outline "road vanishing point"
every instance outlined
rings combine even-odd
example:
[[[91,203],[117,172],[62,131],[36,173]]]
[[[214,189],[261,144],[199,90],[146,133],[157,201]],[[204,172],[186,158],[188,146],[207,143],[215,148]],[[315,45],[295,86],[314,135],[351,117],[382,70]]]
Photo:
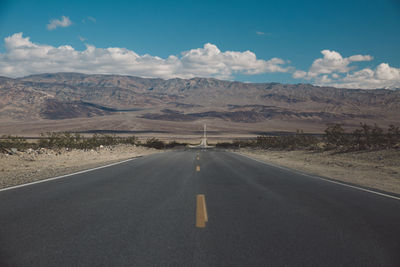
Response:
[[[400,198],[379,194],[256,161],[238,154],[216,149],[182,149],[138,158],[110,166],[29,185],[0,191],[0,266],[336,266],[400,266]]]

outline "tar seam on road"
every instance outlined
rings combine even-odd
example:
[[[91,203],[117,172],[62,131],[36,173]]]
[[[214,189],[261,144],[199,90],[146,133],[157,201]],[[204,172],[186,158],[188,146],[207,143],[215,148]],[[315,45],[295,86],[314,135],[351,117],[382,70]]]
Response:
[[[199,228],[205,228],[206,224],[208,221],[208,217],[205,199],[205,195],[203,194],[198,194],[196,198],[196,227]]]
[[[267,165],[282,169],[288,171],[292,172],[315,179],[318,179],[326,181],[332,183],[352,188],[382,196],[398,200],[400,200],[400,197],[398,197],[383,193],[352,185],[351,185],[337,181],[335,181],[321,177],[312,175],[293,169],[288,168],[274,164],[265,162],[251,157],[240,153],[235,153],[239,155],[258,162]]]
[[[69,174],[54,177],[36,181],[19,185],[9,187],[1,189],[0,188],[0,192],[14,189],[31,185],[50,181],[68,177],[71,176],[88,172],[104,168],[109,167],[120,164],[137,159],[139,157],[135,157],[130,159],[114,163],[106,165],[93,168]]]

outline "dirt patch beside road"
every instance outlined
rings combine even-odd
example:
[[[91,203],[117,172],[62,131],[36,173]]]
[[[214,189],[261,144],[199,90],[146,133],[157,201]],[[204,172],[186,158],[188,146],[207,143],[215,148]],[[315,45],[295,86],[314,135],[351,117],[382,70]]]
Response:
[[[246,149],[242,149],[238,152],[264,161],[310,173],[334,179],[340,181],[356,184],[389,192],[400,194],[400,150],[361,151],[356,152],[340,153],[329,152],[293,151],[252,150]]]
[[[12,155],[4,154],[0,153],[0,188],[3,188],[35,181],[88,169],[116,162],[131,158],[160,152],[160,150],[150,149],[142,147],[136,147],[129,145],[120,145],[111,147],[103,147],[93,150],[69,150],[64,149],[56,150],[45,149],[35,150],[28,150],[24,152],[16,152]]]

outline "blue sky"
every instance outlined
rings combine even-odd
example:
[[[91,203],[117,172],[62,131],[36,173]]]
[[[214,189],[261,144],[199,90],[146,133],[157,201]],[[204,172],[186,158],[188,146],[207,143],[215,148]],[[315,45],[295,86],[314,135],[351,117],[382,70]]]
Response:
[[[13,1],[1,0],[0,8],[0,75],[16,77],[43,71],[80,71],[90,73],[116,73],[150,77],[170,78],[175,77],[189,78],[199,76],[254,82],[310,83],[355,88],[400,87],[400,1],[250,1],[64,1]],[[48,29],[52,20],[59,20],[65,27],[60,26]],[[106,50],[111,47],[127,49],[123,51]],[[29,38],[29,44],[21,45],[23,38]],[[5,39],[14,35],[7,47]],[[68,45],[74,50],[68,49],[58,49]],[[89,45],[95,49],[87,51]],[[243,53],[249,50],[253,55]],[[13,34],[22,33],[21,37]]]

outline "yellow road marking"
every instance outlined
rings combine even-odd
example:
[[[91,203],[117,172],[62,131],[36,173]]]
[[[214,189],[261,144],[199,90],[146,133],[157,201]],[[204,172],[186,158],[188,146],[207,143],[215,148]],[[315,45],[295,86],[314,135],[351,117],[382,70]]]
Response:
[[[203,194],[199,194],[197,195],[196,206],[196,227],[201,228],[205,228],[206,224],[207,221],[208,223],[208,217],[205,199],[205,195]]]
[[[196,166],[196,171],[200,171],[200,166]]]

